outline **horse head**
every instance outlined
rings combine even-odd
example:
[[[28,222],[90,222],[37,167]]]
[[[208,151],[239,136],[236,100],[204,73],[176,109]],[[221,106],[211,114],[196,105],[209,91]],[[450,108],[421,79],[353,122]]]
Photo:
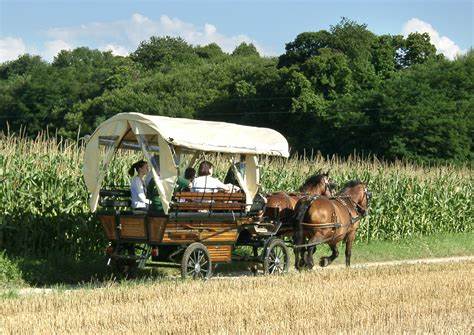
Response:
[[[351,199],[352,202],[355,206],[357,212],[362,216],[366,215],[368,209],[370,204],[370,201],[372,197],[372,193],[368,189],[367,184],[358,180],[352,180],[347,183],[344,187],[340,193],[340,195],[347,196]]]
[[[307,178],[303,185],[299,189],[300,192],[309,194],[314,195],[332,196],[333,191],[332,190],[335,184],[330,181],[329,174],[330,170],[325,173],[321,173],[321,169],[317,173]]]

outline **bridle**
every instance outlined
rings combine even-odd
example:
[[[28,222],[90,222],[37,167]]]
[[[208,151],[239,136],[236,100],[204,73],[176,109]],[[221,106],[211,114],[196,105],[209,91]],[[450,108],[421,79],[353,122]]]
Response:
[[[330,195],[332,195],[331,183],[330,182],[328,177],[325,177],[324,180],[324,194],[327,194],[329,192]]]
[[[351,202],[355,209],[358,215],[356,218],[359,220],[366,216],[368,216],[367,215],[369,211],[370,199],[372,199],[372,192],[368,192],[370,191],[365,186],[364,188],[364,194],[366,206],[366,208],[364,208],[349,197],[350,202]]]
[[[351,222],[354,223],[360,220],[366,216],[367,216],[369,211],[370,201],[372,197],[372,193],[368,191],[367,187],[365,187],[364,190],[364,195],[366,202],[366,208],[364,208],[353,200],[351,196],[346,195],[341,197],[347,199],[348,199],[356,211],[357,215],[356,217],[352,217],[349,208],[345,206],[348,211],[350,216],[351,216]]]

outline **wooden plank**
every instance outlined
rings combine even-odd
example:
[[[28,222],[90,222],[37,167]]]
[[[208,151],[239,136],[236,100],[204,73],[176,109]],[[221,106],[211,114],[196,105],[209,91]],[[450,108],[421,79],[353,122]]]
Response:
[[[162,243],[186,243],[198,241],[205,243],[235,243],[238,237],[237,226],[236,222],[213,222],[199,221],[195,222],[189,221],[191,222],[168,222],[163,236]]]
[[[99,215],[98,217],[100,222],[102,223],[103,228],[106,235],[109,240],[116,240],[115,227],[115,217],[112,215]]]
[[[161,243],[167,223],[168,219],[165,217],[149,217],[148,219],[148,223],[149,239],[150,243]]]
[[[230,262],[231,260],[232,245],[210,245],[208,246],[207,246],[210,256],[212,262]]]
[[[173,222],[169,221],[166,227],[166,231],[171,230],[188,229],[197,230],[220,231],[224,229],[237,229],[237,223],[233,221],[226,221],[228,222],[222,221],[213,222],[207,221],[179,221]]]
[[[120,236],[122,238],[145,239],[147,239],[147,233],[145,227],[145,217],[131,217],[133,216],[128,217],[120,216],[120,223],[121,227]]]
[[[246,202],[245,193],[235,193],[213,192],[178,192],[173,195],[177,199],[184,199],[197,200],[201,199],[204,200],[227,201],[241,201]]]
[[[236,229],[228,231],[218,232],[204,232],[196,230],[170,230],[166,229],[162,239],[161,243],[190,243],[194,242],[215,243],[233,243],[237,240],[238,234]]]
[[[198,210],[230,210],[239,211],[244,209],[246,205],[241,203],[208,203],[188,202],[184,202],[182,203],[175,203],[172,205],[172,209],[183,210],[189,210],[189,211],[193,210],[197,211]]]

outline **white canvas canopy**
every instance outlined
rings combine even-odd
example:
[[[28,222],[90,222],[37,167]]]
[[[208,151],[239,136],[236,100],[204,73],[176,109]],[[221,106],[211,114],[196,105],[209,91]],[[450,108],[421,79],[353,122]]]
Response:
[[[149,115],[138,113],[121,113],[103,122],[90,137],[86,146],[83,171],[85,183],[91,195],[90,206],[92,211],[96,211],[103,175],[117,148],[135,145],[137,149],[141,149],[150,165],[166,214],[169,207],[177,177],[177,170],[175,152],[180,150],[227,153],[232,154],[243,154],[247,163],[246,176],[240,182],[248,200],[252,200],[258,190],[258,166],[257,155],[267,155],[289,157],[287,140],[279,133],[273,129],[245,126],[223,122],[207,121]],[[160,158],[159,175],[150,154],[158,146]],[[101,161],[99,145],[106,143],[107,148]]]

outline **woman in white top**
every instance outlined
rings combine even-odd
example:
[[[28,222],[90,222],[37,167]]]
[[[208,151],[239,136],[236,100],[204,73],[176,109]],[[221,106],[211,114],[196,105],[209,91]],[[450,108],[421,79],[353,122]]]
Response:
[[[216,178],[212,177],[213,169],[213,164],[207,161],[204,161],[200,163],[198,170],[198,177],[195,178],[192,183],[192,191],[197,192],[216,192],[220,190],[224,190],[226,192],[235,192],[240,190],[240,187],[230,184],[225,184]]]
[[[131,200],[133,209],[147,209],[148,205],[150,204],[150,200],[146,198],[145,188],[144,181],[144,177],[148,171],[148,166],[146,162],[141,160],[132,165],[128,172],[132,178],[130,187],[131,189]],[[136,171],[137,175],[134,175]]]

